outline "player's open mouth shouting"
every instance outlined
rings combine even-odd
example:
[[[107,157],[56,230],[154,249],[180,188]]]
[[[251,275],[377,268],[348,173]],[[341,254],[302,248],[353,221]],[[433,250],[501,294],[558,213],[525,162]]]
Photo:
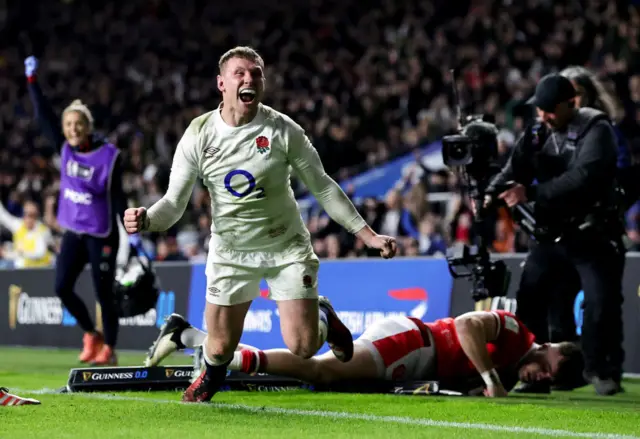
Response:
[[[257,93],[255,89],[253,88],[244,88],[239,91],[239,98],[243,104],[252,104],[256,102],[257,102]]]

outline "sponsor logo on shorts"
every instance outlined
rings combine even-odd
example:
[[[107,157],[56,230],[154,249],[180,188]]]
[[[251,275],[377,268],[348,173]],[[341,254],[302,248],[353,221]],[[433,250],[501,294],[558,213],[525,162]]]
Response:
[[[207,289],[207,294],[213,297],[218,297],[220,293],[220,290],[217,288],[212,286]]]

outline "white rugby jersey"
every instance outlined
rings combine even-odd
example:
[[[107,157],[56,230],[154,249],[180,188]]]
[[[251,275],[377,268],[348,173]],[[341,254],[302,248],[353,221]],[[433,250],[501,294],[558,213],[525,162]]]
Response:
[[[233,128],[223,121],[219,108],[193,120],[180,141],[175,152],[167,194],[148,210],[150,232],[169,229],[183,215],[197,177],[202,178],[211,195],[212,247],[243,251],[281,251],[297,243],[308,246],[309,234],[303,222],[289,180],[292,169],[314,195],[332,218],[353,234],[367,225],[339,185],[326,174],[316,150],[300,126],[287,116],[265,105],[260,105],[256,117],[248,124]]]

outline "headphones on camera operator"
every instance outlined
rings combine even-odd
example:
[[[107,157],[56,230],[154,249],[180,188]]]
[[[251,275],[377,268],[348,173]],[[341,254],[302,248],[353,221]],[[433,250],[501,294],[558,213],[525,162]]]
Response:
[[[114,283],[114,294],[117,307],[119,313],[119,317],[132,317],[144,314],[150,310],[155,308],[160,292],[160,286],[159,279],[153,267],[152,260],[143,248],[141,238],[133,239],[129,243],[131,250],[128,260],[124,267],[118,267]]]

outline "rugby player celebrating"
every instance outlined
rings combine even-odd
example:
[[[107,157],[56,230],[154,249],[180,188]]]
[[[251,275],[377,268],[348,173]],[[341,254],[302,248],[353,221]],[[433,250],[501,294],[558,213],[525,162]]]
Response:
[[[247,47],[235,47],[220,58],[217,85],[222,95],[222,104],[216,109],[193,120],[178,145],[174,156],[168,190],[164,197],[148,209],[141,207],[126,210],[125,227],[129,233],[166,230],[182,218],[197,177],[202,178],[210,193],[212,220],[210,249],[206,266],[207,283],[205,317],[208,333],[203,345],[206,369],[185,393],[182,400],[193,402],[209,401],[222,383],[242,334],[245,317],[253,299],[259,296],[259,282],[263,278],[267,281],[271,298],[278,304],[284,341],[296,358],[311,358],[326,340],[339,361],[348,362],[354,353],[351,332],[339,319],[328,300],[318,296],[317,276],[319,261],[312,248],[309,233],[302,220],[290,183],[290,170],[294,171],[320,203],[329,216],[363,241],[368,247],[380,250],[381,256],[391,259],[396,253],[395,238],[377,234],[369,227],[337,183],[326,174],[317,152],[302,128],[289,117],[261,103],[265,89],[264,62],[258,53]]]

